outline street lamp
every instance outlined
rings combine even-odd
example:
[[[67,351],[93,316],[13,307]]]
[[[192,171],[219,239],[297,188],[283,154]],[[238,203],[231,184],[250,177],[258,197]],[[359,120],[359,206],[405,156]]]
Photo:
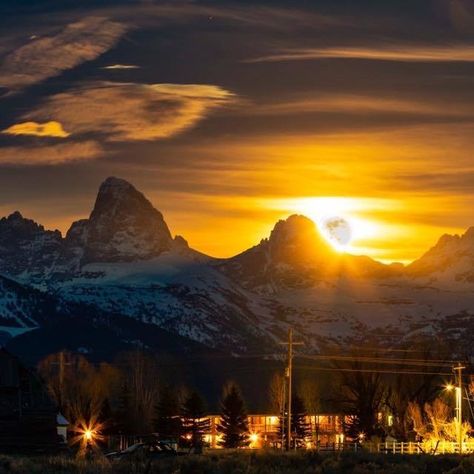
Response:
[[[461,455],[463,446],[462,445],[463,440],[462,431],[462,370],[465,369],[459,362],[458,365],[452,368],[454,373],[455,373],[457,380],[456,379],[457,385],[449,383],[444,388],[451,393],[454,389],[456,406],[455,410],[456,416],[457,440],[459,448],[459,452]]]

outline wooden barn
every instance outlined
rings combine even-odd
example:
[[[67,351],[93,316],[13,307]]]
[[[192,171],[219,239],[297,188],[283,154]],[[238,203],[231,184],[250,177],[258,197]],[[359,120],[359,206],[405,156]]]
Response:
[[[57,433],[57,409],[49,396],[45,387],[35,373],[22,365],[18,358],[3,349],[0,349],[0,452],[7,453],[19,451],[48,452],[56,450],[61,443]]]

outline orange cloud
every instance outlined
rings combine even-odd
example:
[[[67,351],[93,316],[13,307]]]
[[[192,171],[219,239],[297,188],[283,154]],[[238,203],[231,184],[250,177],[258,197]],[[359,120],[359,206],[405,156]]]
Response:
[[[44,123],[39,123],[31,121],[30,122],[26,122],[15,124],[4,130],[0,133],[12,135],[29,135],[43,137],[50,137],[65,138],[71,135],[63,129],[61,123],[55,121],[51,121]]]
[[[88,86],[52,96],[41,108],[28,114],[23,118],[41,120],[52,116],[74,134],[96,132],[107,135],[109,141],[142,140],[154,140],[173,136],[193,126],[215,109],[231,102],[236,98],[232,93],[218,86],[201,84],[158,84],[110,83],[95,83]]]
[[[474,113],[469,104],[424,102],[419,100],[410,100],[394,98],[344,94],[332,94],[314,98],[310,97],[305,97],[292,101],[273,104],[264,104],[255,106],[250,110],[250,114],[269,115],[294,114],[313,112],[338,112],[363,114],[384,112],[393,113],[414,114],[462,117],[466,116],[471,117]],[[245,114],[248,109],[242,109]]]
[[[400,45],[390,45],[383,47],[354,47],[350,46],[344,47],[310,48],[288,49],[282,50],[276,53],[247,60],[246,62],[252,63],[263,62],[274,62],[303,60],[327,59],[332,58],[373,60],[384,61],[411,62],[474,62],[474,45],[468,44],[459,44],[435,46],[426,46],[404,45]]]
[[[92,141],[83,142],[31,147],[5,147],[1,148],[0,159],[0,164],[15,165],[55,165],[73,161],[94,159],[104,153],[98,144]]]

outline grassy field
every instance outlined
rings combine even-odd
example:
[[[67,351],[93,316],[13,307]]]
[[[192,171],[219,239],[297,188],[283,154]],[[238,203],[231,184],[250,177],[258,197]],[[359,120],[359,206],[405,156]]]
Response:
[[[30,457],[0,456],[0,474],[57,474],[109,474],[113,473],[126,474],[296,474],[338,474],[342,473],[367,474],[413,474],[417,473],[430,474],[455,474],[474,473],[474,457],[440,456],[417,456],[383,455],[359,453],[321,454],[313,452],[283,453],[261,452],[239,452],[182,457],[149,463],[138,459],[124,463],[111,464],[103,458],[88,461],[64,457]]]

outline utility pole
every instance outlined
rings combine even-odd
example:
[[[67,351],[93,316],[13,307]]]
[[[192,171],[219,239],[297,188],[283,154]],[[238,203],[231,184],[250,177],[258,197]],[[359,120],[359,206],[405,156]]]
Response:
[[[285,435],[284,430],[285,409],[286,399],[286,384],[284,381],[283,385],[282,396],[282,409],[281,418],[282,422],[281,433],[281,449],[283,450],[285,449],[284,442]]]
[[[287,366],[288,389],[287,392],[287,435],[286,450],[289,451],[291,446],[291,420],[292,398],[292,372],[293,350],[293,345],[303,345],[303,342],[293,342],[293,331],[291,326],[288,331],[288,342],[280,344],[288,345]]]
[[[453,367],[453,372],[455,372],[457,378],[456,397],[456,408],[457,430],[457,438],[459,449],[459,453],[462,454],[463,447],[462,446],[462,402],[463,398],[462,393],[462,370],[466,368],[459,362],[457,366]]]

